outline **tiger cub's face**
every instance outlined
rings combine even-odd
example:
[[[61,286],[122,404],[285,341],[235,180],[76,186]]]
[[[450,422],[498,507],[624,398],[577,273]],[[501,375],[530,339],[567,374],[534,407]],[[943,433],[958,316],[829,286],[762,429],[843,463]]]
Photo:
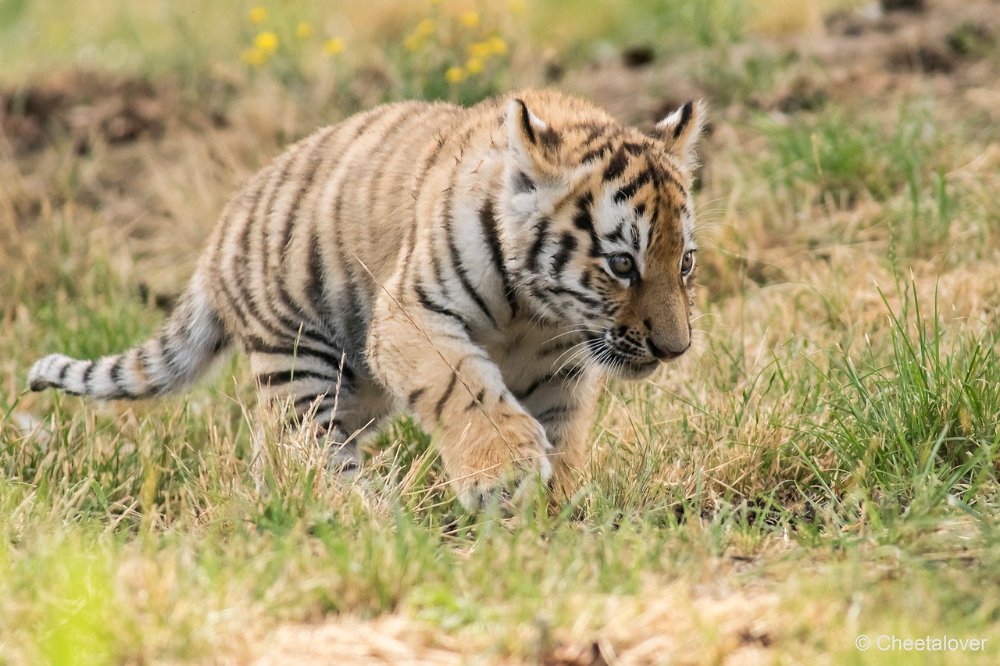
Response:
[[[537,115],[523,101],[515,100],[508,105],[506,119],[508,138],[503,222],[506,245],[514,250],[508,264],[522,297],[530,302],[540,318],[566,332],[580,332],[591,361],[622,377],[637,378],[650,373],[659,363],[680,357],[691,346],[691,312],[695,271],[694,211],[690,193],[693,150],[705,114],[701,104],[686,104],[659,123],[653,133],[646,134],[605,121],[560,123]]]

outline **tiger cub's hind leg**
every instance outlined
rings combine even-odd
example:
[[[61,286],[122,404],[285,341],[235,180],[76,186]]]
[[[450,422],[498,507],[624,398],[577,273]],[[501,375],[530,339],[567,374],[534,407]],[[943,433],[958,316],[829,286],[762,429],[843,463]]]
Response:
[[[352,368],[342,353],[337,353],[333,345],[309,346],[290,344],[286,348],[247,344],[251,368],[259,387],[261,400],[282,418],[283,425],[295,428],[293,440],[326,454],[325,468],[343,477],[352,477],[362,463],[359,442],[363,436],[373,431],[378,422],[389,410],[389,400],[367,375]],[[255,458],[260,458],[264,452],[256,449]],[[262,438],[258,436],[255,448],[260,446]]]

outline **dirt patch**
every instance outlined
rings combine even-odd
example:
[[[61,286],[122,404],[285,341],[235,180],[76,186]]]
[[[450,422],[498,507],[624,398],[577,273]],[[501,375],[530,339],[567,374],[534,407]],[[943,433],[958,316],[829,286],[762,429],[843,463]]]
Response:
[[[906,46],[891,53],[888,58],[888,65],[891,70],[917,70],[927,73],[949,73],[955,70],[956,64],[956,58],[943,47],[935,44],[921,44],[914,47]]]
[[[75,151],[82,154],[89,151],[93,140],[97,138],[111,144],[131,142],[161,136],[164,130],[165,107],[164,93],[146,80],[86,72],[69,72],[31,86],[0,90],[0,131],[16,155],[37,151],[58,139],[71,138]]]
[[[247,645],[258,666],[289,663],[304,664],[355,663],[384,664],[457,664],[461,663],[506,664],[539,663],[548,666],[579,666],[723,663],[771,663],[775,646],[792,641],[798,621],[781,604],[778,595],[756,590],[726,592],[677,584],[661,589],[656,596],[643,599],[610,597],[599,614],[610,620],[597,631],[581,626],[550,640],[534,631],[533,645],[522,646],[521,651],[536,655],[529,660],[497,654],[490,632],[472,628],[454,633],[399,616],[386,616],[366,622],[355,618],[337,618],[318,625],[284,624],[255,645]],[[593,604],[581,599],[581,612]]]
[[[466,663],[461,646],[434,628],[402,617],[387,616],[370,621],[350,618],[344,618],[316,625],[292,624],[281,626],[271,634],[251,653],[259,655],[250,662],[258,666],[275,666],[292,663],[305,666],[338,663],[448,665]]]
[[[888,12],[904,10],[916,12],[923,11],[926,7],[925,0],[881,0],[880,4],[883,10]]]
[[[750,109],[788,114],[818,110],[830,102],[850,104],[887,97],[901,90],[914,89],[932,77],[935,90],[944,99],[971,87],[993,86],[994,75],[987,59],[993,57],[1000,40],[1000,4],[986,0],[968,0],[964,2],[919,2],[902,1],[868,4],[857,10],[836,12],[828,16],[816,33],[791,35],[767,40],[751,37],[729,48],[717,66],[706,67],[703,51],[656,60],[655,67],[635,66],[631,53],[623,52],[621,61],[610,60],[564,73],[560,86],[592,98],[626,123],[644,125],[662,117],[664,110],[688,99],[705,98],[711,102],[713,118]],[[781,73],[768,79],[765,71],[775,63]],[[734,85],[745,89],[735,96],[728,90]]]

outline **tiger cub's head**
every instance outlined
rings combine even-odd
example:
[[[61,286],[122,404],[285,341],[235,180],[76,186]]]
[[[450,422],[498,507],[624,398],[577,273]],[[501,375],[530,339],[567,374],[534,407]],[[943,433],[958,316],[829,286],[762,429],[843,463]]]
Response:
[[[660,362],[677,358],[690,348],[695,264],[694,214],[691,193],[694,147],[706,115],[702,102],[689,102],[663,119],[648,133],[621,126],[603,112],[578,100],[551,93],[528,93],[506,103],[504,121],[507,138],[501,220],[509,267],[520,294],[547,323],[582,334],[591,359],[619,376],[635,378],[650,373]]]

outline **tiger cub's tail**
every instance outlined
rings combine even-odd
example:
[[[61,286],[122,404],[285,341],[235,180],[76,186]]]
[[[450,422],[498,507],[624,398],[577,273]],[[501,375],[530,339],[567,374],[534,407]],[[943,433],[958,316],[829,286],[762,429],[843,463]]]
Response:
[[[85,395],[100,399],[139,399],[174,392],[191,384],[208,369],[210,362],[228,346],[229,338],[200,278],[197,274],[167,321],[156,335],[143,343],[123,353],[94,360],[77,360],[61,354],[52,354],[36,362],[29,371],[30,390],[39,391],[49,388],[58,388],[74,395]]]

